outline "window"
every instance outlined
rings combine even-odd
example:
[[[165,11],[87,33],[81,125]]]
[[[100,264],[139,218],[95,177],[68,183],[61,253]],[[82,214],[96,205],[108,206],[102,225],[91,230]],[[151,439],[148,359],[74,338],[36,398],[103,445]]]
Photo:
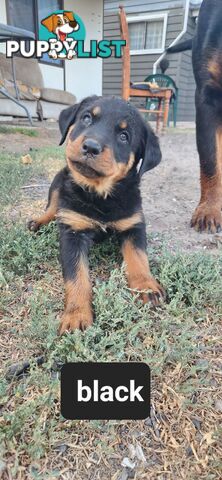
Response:
[[[8,25],[9,24],[16,27],[25,29],[30,31],[35,32],[35,27],[34,4],[34,0],[7,0]]]
[[[8,24],[16,27],[25,29],[34,32],[38,39],[38,32],[41,20],[49,15],[54,11],[58,10],[63,9],[63,0],[47,0],[47,2],[44,0],[7,0],[7,16]],[[48,63],[52,63],[53,65],[62,66],[62,60],[54,60],[50,59],[48,55],[44,54],[40,62]]]
[[[50,15],[53,11],[55,11],[59,10],[63,8],[62,1],[58,0],[46,0],[48,1],[42,0],[37,0],[38,10],[38,24],[39,22],[38,28],[39,28],[41,24],[41,20],[45,18]],[[47,53],[44,53],[42,57],[41,61],[45,63],[50,63],[59,65],[63,65],[62,60],[53,60],[53,59],[49,57]]]
[[[164,51],[165,45],[167,22],[167,14],[150,15],[132,16],[127,18],[129,26],[130,48],[131,54],[161,53]]]

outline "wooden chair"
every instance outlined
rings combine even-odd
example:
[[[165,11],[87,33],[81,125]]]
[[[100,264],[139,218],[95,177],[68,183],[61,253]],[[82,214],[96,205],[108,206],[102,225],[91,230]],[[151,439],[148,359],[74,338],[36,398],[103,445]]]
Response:
[[[126,42],[126,46],[123,49],[123,63],[122,86],[122,98],[128,101],[131,97],[156,98],[158,101],[158,110],[150,111],[146,109],[140,109],[141,112],[148,113],[153,113],[157,115],[157,120],[156,129],[159,133],[160,120],[163,119],[163,133],[166,129],[169,111],[169,107],[170,99],[172,94],[172,90],[168,88],[161,88],[152,90],[142,82],[137,87],[137,84],[134,85],[130,83],[130,51],[129,32],[128,25],[124,9],[121,5],[119,8],[120,24],[121,35],[122,39]]]
[[[170,76],[164,74],[158,73],[156,74],[152,74],[145,78],[144,82],[154,82],[160,86],[161,87],[167,87],[171,88],[172,92],[172,93],[170,101],[170,107],[168,121],[168,126],[170,123],[170,115],[172,109],[172,112],[174,127],[176,127],[177,117],[178,100],[179,90],[174,81]],[[151,104],[157,107],[158,107],[158,104],[157,99],[148,98],[146,103],[146,107],[149,111],[150,110]]]

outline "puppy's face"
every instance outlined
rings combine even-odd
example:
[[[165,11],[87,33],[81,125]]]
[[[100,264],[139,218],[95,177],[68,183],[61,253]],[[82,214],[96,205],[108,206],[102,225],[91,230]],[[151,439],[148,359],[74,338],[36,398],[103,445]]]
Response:
[[[161,156],[158,143],[156,138],[152,131],[144,121],[137,110],[126,102],[120,99],[112,98],[93,97],[85,100],[79,105],[66,110],[60,117],[60,125],[63,136],[63,141],[65,136],[63,121],[64,120],[67,127],[68,135],[66,150],[67,163],[76,181],[80,183],[93,188],[102,194],[104,186],[107,195],[112,190],[115,183],[126,177],[129,171],[136,166],[139,160],[144,157],[149,136],[150,148],[150,152],[154,147],[156,150],[156,158],[148,160],[146,170],[155,166],[151,163],[159,163]],[[68,127],[65,119],[65,115],[67,116],[69,110],[72,117],[68,122]]]
[[[66,39],[66,38],[68,34],[73,32],[73,28],[70,26],[68,17],[67,17],[64,15],[56,15],[56,17],[54,20],[54,32],[60,40],[61,41],[67,40]]]
[[[55,14],[51,15],[45,19],[41,22],[49,31],[54,33],[56,34],[58,39],[62,42],[66,40],[67,35],[79,29],[79,26],[74,17],[73,13],[69,11],[67,11],[63,13],[65,14]]]

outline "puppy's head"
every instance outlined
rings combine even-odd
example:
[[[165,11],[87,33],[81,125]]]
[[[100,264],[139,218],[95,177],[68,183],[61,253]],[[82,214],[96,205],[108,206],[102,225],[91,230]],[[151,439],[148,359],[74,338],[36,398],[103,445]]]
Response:
[[[79,26],[74,17],[73,12],[69,11],[65,11],[64,14],[53,14],[41,21],[41,24],[45,26],[49,31],[55,33],[61,41],[64,41],[69,33],[72,33],[75,29],[75,31],[79,29]]]
[[[63,110],[59,119],[59,124],[62,135],[61,144],[67,139],[66,154],[68,166],[76,182],[95,190],[99,195],[107,196],[118,182],[128,175],[129,171],[136,169],[137,165],[141,160],[140,175],[153,168],[161,161],[161,154],[159,144],[156,136],[135,107],[120,98],[105,98],[93,96],[85,99],[80,103]]]

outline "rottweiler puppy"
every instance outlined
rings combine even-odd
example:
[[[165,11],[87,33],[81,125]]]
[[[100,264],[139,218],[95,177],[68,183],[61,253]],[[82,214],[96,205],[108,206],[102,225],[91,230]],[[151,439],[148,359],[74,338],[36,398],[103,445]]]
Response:
[[[194,38],[182,43],[168,49],[167,52],[172,53],[186,50],[192,48],[193,68],[196,84],[196,95],[195,99],[196,107],[196,131],[197,145],[200,161],[201,198],[191,220],[191,226],[200,231],[207,231],[213,233],[218,232],[222,230],[222,216],[221,212],[222,204],[222,27],[222,0],[203,0],[198,19],[197,30]]]
[[[141,175],[158,165],[161,159],[161,153],[158,141],[154,133],[141,116],[137,109],[122,99],[114,98],[105,98],[93,96],[85,99],[80,103],[66,109],[60,114],[59,122],[62,138],[60,144],[67,138],[66,155],[67,166],[56,175],[50,187],[47,209],[42,216],[29,222],[30,230],[37,231],[39,227],[57,218],[60,234],[60,246],[61,260],[65,285],[65,310],[61,320],[60,333],[78,328],[83,329],[92,324],[93,318],[91,301],[92,293],[88,267],[88,251],[101,232],[108,234],[116,231],[125,263],[129,287],[140,292],[140,296],[144,303],[150,301],[156,305],[164,295],[164,290],[151,275],[146,250],[147,245],[145,225],[139,186]]]

